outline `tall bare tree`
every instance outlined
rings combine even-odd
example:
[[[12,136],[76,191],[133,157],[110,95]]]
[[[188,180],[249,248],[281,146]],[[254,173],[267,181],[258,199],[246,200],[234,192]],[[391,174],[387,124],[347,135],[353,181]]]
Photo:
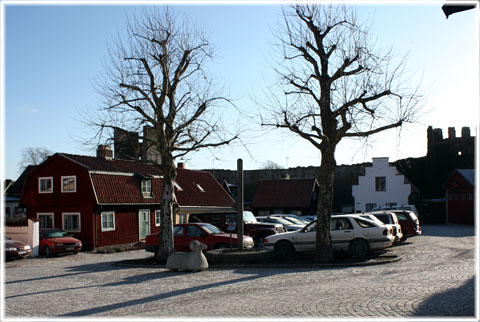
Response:
[[[149,126],[155,134],[153,138],[144,135],[143,141],[156,148],[161,159],[158,164],[162,171],[164,184],[161,206],[160,244],[156,256],[160,259],[166,259],[173,251],[173,220],[176,209],[174,184],[177,173],[175,165],[175,159],[184,157],[188,153],[204,148],[212,148],[227,144],[237,138],[236,134],[227,133],[220,118],[223,113],[217,109],[229,105],[230,101],[222,94],[223,89],[215,83],[207,71],[207,63],[213,59],[214,49],[199,25],[186,17],[180,19],[167,7],[161,9],[149,7],[140,17],[136,16],[127,24],[127,40],[118,39],[110,47],[110,60],[100,81],[98,87],[106,102],[99,112],[102,115],[96,118],[95,125],[99,130],[99,136],[110,137],[112,129],[119,128],[123,130],[140,132],[145,125]]]
[[[50,156],[55,153],[44,147],[27,147],[22,149],[21,156],[21,160],[19,163],[19,173],[23,172],[29,165],[38,165],[44,161]]]
[[[343,138],[366,138],[371,135],[390,129],[399,127],[406,122],[412,122],[415,118],[419,100],[418,87],[412,87],[405,69],[406,59],[396,60],[391,51],[383,52],[377,48],[370,38],[368,28],[358,22],[355,11],[345,6],[303,5],[293,5],[283,11],[284,22],[279,37],[278,52],[281,60],[275,67],[279,79],[278,86],[268,94],[269,100],[264,104],[270,112],[268,117],[262,117],[262,124],[287,129],[309,142],[321,152],[321,161],[318,174],[319,189],[318,208],[316,224],[316,260],[324,262],[332,261],[333,257],[330,236],[330,223],[332,208],[335,162],[335,149]]]

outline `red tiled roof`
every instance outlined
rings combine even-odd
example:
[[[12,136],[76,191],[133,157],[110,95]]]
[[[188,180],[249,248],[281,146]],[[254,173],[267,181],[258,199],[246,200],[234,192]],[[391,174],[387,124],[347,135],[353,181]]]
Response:
[[[285,207],[297,207],[301,208],[310,206],[312,199],[312,194],[314,190],[315,179],[293,179],[291,180],[261,180],[258,182],[255,194],[252,203],[252,208],[269,208],[276,207],[280,208]]]
[[[138,173],[150,175],[160,175],[161,173],[159,167],[153,163],[137,160],[116,160],[118,159],[107,160],[97,157],[76,155],[70,154],[61,153],[59,154],[68,159],[81,165],[89,170],[100,171],[116,172],[125,173]]]
[[[177,176],[176,181],[182,190],[182,191],[176,189],[176,197],[180,206],[194,206],[229,207],[234,207],[235,203],[233,199],[230,196],[209,172],[184,169],[179,168],[177,171]]]
[[[97,173],[91,173],[90,175],[98,204],[149,204],[160,203],[162,193],[163,183],[162,179],[156,178],[152,180],[152,198],[144,198],[141,193],[139,177],[134,175],[121,175]]]
[[[99,204],[158,204],[161,200],[163,184],[159,167],[151,163],[142,161],[106,160],[96,157],[65,154],[58,154],[89,169],[95,195]],[[176,189],[176,199],[180,206],[187,207],[233,207],[235,202],[209,172],[184,169],[179,168],[177,172],[176,181],[182,190]],[[152,176],[152,198],[144,198],[141,193],[141,175]]]

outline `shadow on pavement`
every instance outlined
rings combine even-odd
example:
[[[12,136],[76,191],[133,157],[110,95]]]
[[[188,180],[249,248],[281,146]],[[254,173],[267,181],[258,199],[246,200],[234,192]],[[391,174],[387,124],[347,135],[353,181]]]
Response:
[[[411,316],[428,316],[443,317],[447,316],[466,317],[474,317],[475,313],[474,278],[471,278],[458,288],[451,289],[445,292],[436,294],[425,300]]]
[[[475,236],[475,226],[460,225],[448,224],[446,225],[422,225],[422,235],[426,236],[445,237],[462,237]]]

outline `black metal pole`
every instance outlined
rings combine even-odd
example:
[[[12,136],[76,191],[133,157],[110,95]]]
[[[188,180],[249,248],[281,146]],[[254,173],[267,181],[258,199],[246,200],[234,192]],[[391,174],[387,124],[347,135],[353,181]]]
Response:
[[[243,175],[243,160],[238,158],[237,163],[237,220],[237,250],[243,250],[243,239],[244,231],[243,222],[244,202],[244,198]]]

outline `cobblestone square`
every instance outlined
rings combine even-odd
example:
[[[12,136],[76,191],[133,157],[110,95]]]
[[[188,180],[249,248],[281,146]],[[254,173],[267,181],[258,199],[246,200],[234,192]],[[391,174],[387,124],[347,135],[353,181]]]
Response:
[[[60,256],[52,258],[34,258],[6,263],[4,271],[4,298],[3,319],[36,318],[129,318],[220,318],[307,318],[311,319],[334,318],[430,318],[453,317],[476,322],[475,300],[476,288],[476,240],[473,226],[423,226],[423,235],[408,239],[406,243],[388,250],[402,258],[399,262],[370,266],[348,267],[306,267],[284,268],[267,267],[211,268],[202,272],[171,272],[162,268],[116,266],[111,264],[121,260],[146,257],[152,254],[142,251],[108,254],[81,253],[77,255]]]

